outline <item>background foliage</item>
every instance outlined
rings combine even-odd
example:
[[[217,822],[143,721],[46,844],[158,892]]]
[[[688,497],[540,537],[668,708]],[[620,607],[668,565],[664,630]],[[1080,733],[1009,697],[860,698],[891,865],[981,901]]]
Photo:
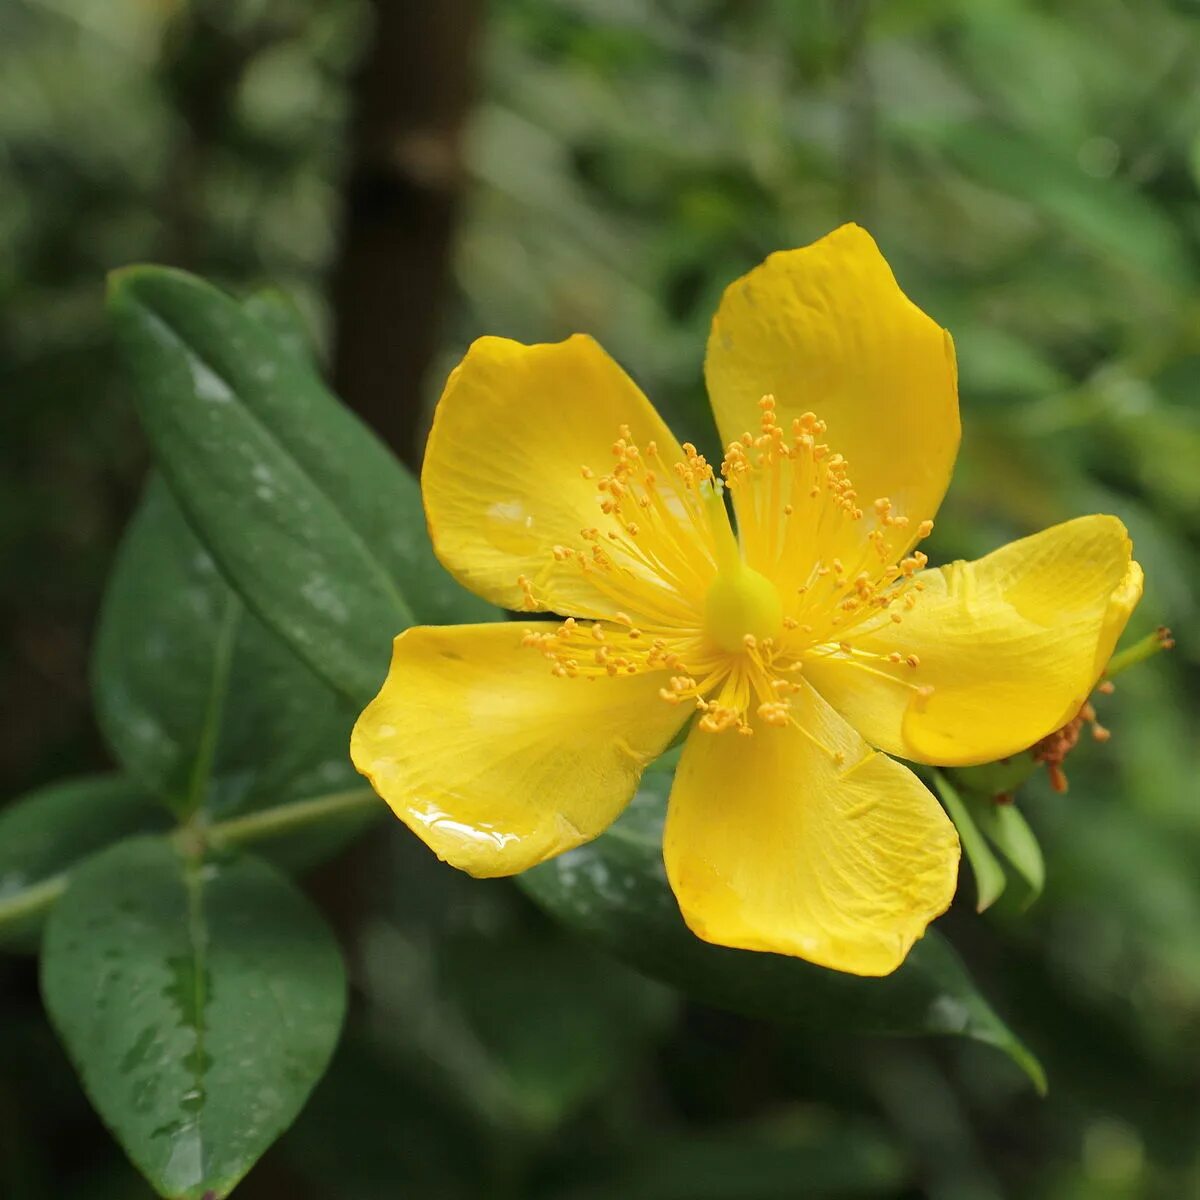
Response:
[[[1168,619],[1181,636],[1177,653],[1125,676],[1101,715],[1115,738],[1072,759],[1067,797],[1031,785],[1024,810],[1047,850],[1047,892],[1027,914],[1008,901],[976,919],[967,882],[946,927],[987,992],[1048,1067],[1051,1097],[1036,1101],[1010,1063],[978,1046],[859,1039],[742,1021],[690,1003],[576,947],[507,883],[474,883],[442,868],[391,824],[315,875],[310,890],[334,919],[351,961],[351,1019],[331,1070],[298,1123],[237,1193],[248,1197],[599,1196],[740,1200],[808,1194],[899,1197],[1181,1197],[1200,1191],[1200,807],[1195,590],[1200,540],[1200,8],[1180,0],[806,2],[497,0],[459,52],[477,64],[450,292],[427,299],[446,314],[424,401],[471,338],[484,331],[544,341],[581,328],[595,334],[698,441],[707,434],[699,363],[708,319],[723,285],[774,247],[804,243],[851,217],[872,229],[911,296],[953,330],[958,344],[966,431],[959,472],[935,534],[934,559],[971,554],[1081,511],[1114,511],[1130,525],[1150,584],[1132,633]],[[326,282],[342,270],[337,232],[354,171],[345,149],[355,67],[371,40],[370,9],[349,3],[0,0],[0,383],[5,399],[0,505],[3,722],[0,745],[7,795],[106,762],[87,707],[88,659],[100,590],[145,469],[145,450],[103,318],[103,272],[139,259],[183,264],[243,292],[270,281],[292,296],[323,346],[357,314]],[[142,1187],[89,1110],[42,1016],[32,967],[0,959],[0,1194],[23,1198],[133,1196]],[[441,171],[437,145],[410,140],[405,153],[419,174]],[[211,802],[235,807],[248,783],[235,772]],[[398,340],[419,314],[393,314]]]

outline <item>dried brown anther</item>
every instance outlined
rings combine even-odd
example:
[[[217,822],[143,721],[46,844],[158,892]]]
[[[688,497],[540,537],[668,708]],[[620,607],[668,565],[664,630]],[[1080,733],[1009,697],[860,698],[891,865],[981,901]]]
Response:
[[[1099,724],[1093,704],[1088,699],[1082,706],[1076,716],[1063,727],[1039,741],[1031,750],[1034,761],[1045,764],[1052,788],[1057,793],[1066,793],[1069,785],[1063,765],[1067,757],[1077,744],[1085,726],[1090,726],[1093,740],[1106,743],[1111,737],[1111,731]],[[1109,695],[1116,689],[1110,680],[1104,680],[1096,687],[1097,693]]]

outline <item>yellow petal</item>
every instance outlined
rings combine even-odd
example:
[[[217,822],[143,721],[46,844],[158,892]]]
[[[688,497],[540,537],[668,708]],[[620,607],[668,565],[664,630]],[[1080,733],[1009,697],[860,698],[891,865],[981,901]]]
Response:
[[[394,811],[442,859],[476,876],[512,875],[597,836],[618,816],[632,795],[644,766],[667,747],[688,713],[657,698],[662,675],[564,679],[553,676],[539,651],[520,645],[529,623],[410,628],[395,639],[390,672],[379,694],[360,716],[350,740],[353,763]]]
[[[926,587],[898,625],[887,621],[870,633],[847,633],[858,667],[839,656],[805,663],[805,676],[873,744],[912,761],[963,766],[991,761],[1024,750],[1074,717],[1095,686],[1142,591],[1142,576],[1124,526],[1115,517],[1096,515],[1075,519],[1012,543],[979,560],[955,563],[917,575]],[[916,654],[919,664],[915,669],[886,661],[889,653]],[[918,687],[932,687],[933,693],[923,698]]]
[[[570,615],[605,616],[626,605],[615,603],[575,561],[555,561],[555,545],[588,549],[580,530],[604,525],[598,479],[613,468],[613,445],[625,424],[639,447],[656,440],[666,461],[676,462],[683,454],[663,421],[628,375],[589,337],[576,335],[560,343],[528,346],[495,336],[478,339],[450,376],[435,413],[422,474],[422,491],[431,535],[438,557],[463,585],[499,605],[518,610],[529,608],[519,577],[529,579],[538,607]],[[661,589],[661,581],[636,565],[648,587]],[[584,478],[584,467],[595,473],[595,479]]]
[[[935,799],[907,768],[874,751],[807,685],[793,699],[793,713],[801,728],[759,725],[753,735],[691,733],[670,796],[664,846],[667,873],[687,924],[703,940],[729,946],[798,956],[827,967],[860,975],[884,975],[897,968],[930,921],[948,907],[956,886],[959,851],[956,831]]]
[[[806,248],[777,252],[726,290],[714,319],[707,350],[705,379],[724,443],[759,429],[759,399],[773,393],[780,423],[787,431],[792,420],[811,410],[828,425],[823,441],[848,461],[850,476],[863,509],[884,496],[893,502],[893,515],[908,517],[912,528],[934,515],[948,484],[960,437],[954,352],[950,336],[905,297],[869,233],[848,224]]]

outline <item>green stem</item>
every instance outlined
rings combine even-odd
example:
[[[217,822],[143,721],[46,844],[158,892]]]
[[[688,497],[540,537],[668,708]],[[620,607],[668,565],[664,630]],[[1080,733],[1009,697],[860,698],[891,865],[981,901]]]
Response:
[[[1148,659],[1165,650],[1171,649],[1175,644],[1169,629],[1165,626],[1161,626],[1152,633],[1112,657],[1103,676],[1110,679],[1119,673]]]
[[[189,856],[200,858],[206,845],[225,848],[252,844],[284,835],[340,815],[380,808],[381,803],[373,790],[364,787],[293,802],[211,824],[206,827],[190,823],[180,826],[175,835]],[[40,915],[54,904],[66,889],[69,873],[63,872],[0,899],[0,929]]]
[[[9,924],[14,924],[35,916],[52,905],[63,893],[67,885],[67,875],[63,873],[52,877],[26,888],[0,900],[0,927]]]
[[[203,831],[207,844],[220,847],[242,846],[284,835],[335,816],[380,807],[379,797],[369,788],[364,787],[305,800],[291,802],[212,824]]]

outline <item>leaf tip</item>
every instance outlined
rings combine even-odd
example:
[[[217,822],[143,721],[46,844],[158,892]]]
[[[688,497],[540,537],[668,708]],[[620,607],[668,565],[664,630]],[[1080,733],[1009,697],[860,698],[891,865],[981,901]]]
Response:
[[[1039,1098],[1044,1099],[1048,1097],[1049,1087],[1047,1074],[1039,1059],[1020,1041],[1014,1039],[1014,1043],[1009,1049],[1010,1056],[1025,1074],[1032,1084]]]

